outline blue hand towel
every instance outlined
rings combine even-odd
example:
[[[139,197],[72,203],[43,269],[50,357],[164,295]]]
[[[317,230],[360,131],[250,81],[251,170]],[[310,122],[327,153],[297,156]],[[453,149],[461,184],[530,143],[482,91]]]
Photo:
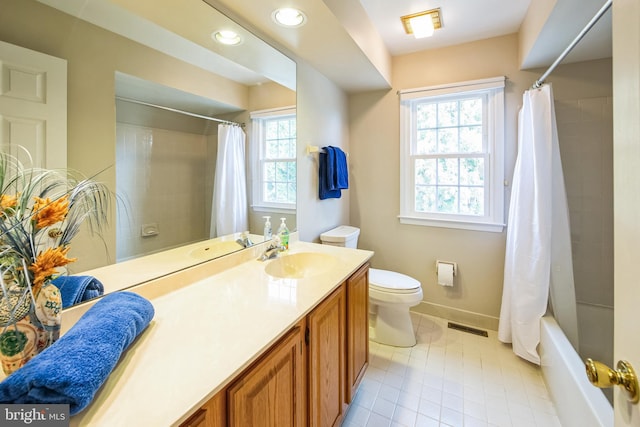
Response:
[[[348,170],[347,166],[346,155],[343,150],[338,147],[331,147],[334,152],[334,187],[337,189],[348,189]]]
[[[51,282],[60,290],[63,306],[64,309],[75,304],[95,298],[104,294],[104,289],[103,284],[97,279],[91,276],[60,276]]]
[[[324,146],[325,152],[320,152],[318,156],[319,160],[319,196],[320,200],[331,198],[341,198],[341,190],[333,187],[333,173],[335,164],[334,159],[334,151],[326,148],[329,148]]]
[[[336,183],[335,154],[334,147],[328,146],[323,148],[326,155],[326,168],[325,177],[327,188],[330,190],[338,190]]]
[[[148,300],[136,294],[122,291],[109,294],[100,300],[84,314],[70,330],[57,341],[0,383],[0,403],[35,403],[70,404],[70,415],[78,413],[89,404],[117,363],[122,353],[149,323],[154,316],[154,308]]]

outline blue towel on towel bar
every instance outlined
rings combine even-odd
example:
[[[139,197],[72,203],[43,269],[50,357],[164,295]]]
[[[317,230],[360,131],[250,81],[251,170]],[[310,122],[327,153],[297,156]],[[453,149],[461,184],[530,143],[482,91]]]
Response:
[[[335,168],[335,154],[333,150],[329,150],[325,146],[325,152],[319,152],[319,196],[320,200],[331,198],[341,198],[341,190],[335,188],[333,179]]]
[[[70,415],[78,413],[89,404],[117,363],[122,353],[149,323],[154,316],[154,308],[148,300],[134,293],[124,291],[109,294],[100,300],[83,315],[72,328],[57,341],[0,383],[0,403],[33,403],[70,404]]]
[[[95,298],[104,294],[104,286],[99,280],[92,276],[60,276],[51,282],[60,289],[61,296],[64,309],[75,304]]]
[[[329,146],[328,148],[334,150],[334,173],[333,177],[334,185],[334,189],[348,189],[348,170],[347,166],[346,155],[343,150],[338,147]]]

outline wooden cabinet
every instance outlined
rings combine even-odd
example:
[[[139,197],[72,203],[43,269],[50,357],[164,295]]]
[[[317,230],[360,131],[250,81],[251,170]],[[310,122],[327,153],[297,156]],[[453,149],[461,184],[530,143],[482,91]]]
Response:
[[[346,294],[344,283],[308,315],[308,346],[309,368],[309,427],[331,427],[340,425],[346,409],[345,381],[346,377],[345,362],[346,350],[345,346],[346,322]]]
[[[227,392],[228,420],[228,427],[301,427],[305,426],[306,410],[306,400],[305,381],[306,373],[304,361],[303,327],[299,325],[292,330],[277,344],[264,355],[262,359],[230,386]]]
[[[347,403],[351,403],[360,382],[364,374],[369,362],[369,332],[368,323],[369,283],[368,276],[369,268],[368,264],[362,267],[348,279],[346,283],[347,303],[347,323],[346,327],[347,335]]]
[[[365,264],[320,303],[290,331],[241,374],[227,387],[216,395],[186,420],[179,427],[334,427],[339,426],[361,380],[369,361],[368,342],[368,264]]]
[[[179,426],[181,427],[226,427],[226,397],[224,393],[218,393],[199,409],[190,417]]]
[[[208,403],[202,407],[198,409],[195,413],[180,425],[180,427],[207,427],[208,425],[206,421],[207,409],[204,408],[208,405]]]

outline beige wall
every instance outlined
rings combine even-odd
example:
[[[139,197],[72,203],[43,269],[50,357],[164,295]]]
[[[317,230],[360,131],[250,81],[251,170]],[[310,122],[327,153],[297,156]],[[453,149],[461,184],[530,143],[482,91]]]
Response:
[[[550,16],[557,2],[556,0],[536,0],[529,5],[525,18],[520,27],[519,34],[519,64],[521,64],[526,60],[543,28],[546,21]]]
[[[297,151],[298,164],[297,168],[298,180],[297,184],[298,190],[297,217],[300,240],[319,242],[319,234],[338,225],[349,223],[349,204],[353,194],[353,186],[348,190],[343,190],[341,199],[320,200],[318,194],[318,154],[306,155],[305,149],[307,145],[325,146],[330,145],[337,146],[349,153],[349,141],[347,98],[342,90],[308,64],[297,62],[297,88],[298,92],[297,119],[298,144]],[[352,156],[347,160],[351,162]]]
[[[278,84],[273,82],[269,82],[249,87],[249,100],[248,111],[255,111],[267,109],[287,107],[296,105],[296,92]]]
[[[359,247],[376,251],[371,263],[374,267],[389,269],[410,275],[422,282],[425,300],[416,310],[442,315],[451,319],[496,329],[501,300],[506,233],[492,233],[407,225],[401,225],[397,217],[399,210],[399,101],[396,90],[507,75],[505,94],[505,178],[511,180],[517,145],[517,115],[523,93],[545,70],[522,71],[518,70],[518,40],[515,34],[442,49],[421,52],[395,57],[393,61],[393,90],[356,94],[349,97],[349,112],[352,190],[351,195],[350,223],[361,228]],[[606,95],[611,92],[610,71],[605,60],[560,68],[551,78],[557,99],[572,99]],[[435,259],[456,261],[460,270],[452,290],[436,284]],[[508,207],[509,188],[505,192]]]

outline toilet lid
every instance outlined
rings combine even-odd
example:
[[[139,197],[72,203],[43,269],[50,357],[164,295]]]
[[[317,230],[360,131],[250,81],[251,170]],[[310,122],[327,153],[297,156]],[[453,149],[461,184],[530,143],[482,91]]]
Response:
[[[409,276],[392,271],[369,268],[369,287],[383,292],[402,293],[412,293],[419,289],[421,285],[419,281]]]

